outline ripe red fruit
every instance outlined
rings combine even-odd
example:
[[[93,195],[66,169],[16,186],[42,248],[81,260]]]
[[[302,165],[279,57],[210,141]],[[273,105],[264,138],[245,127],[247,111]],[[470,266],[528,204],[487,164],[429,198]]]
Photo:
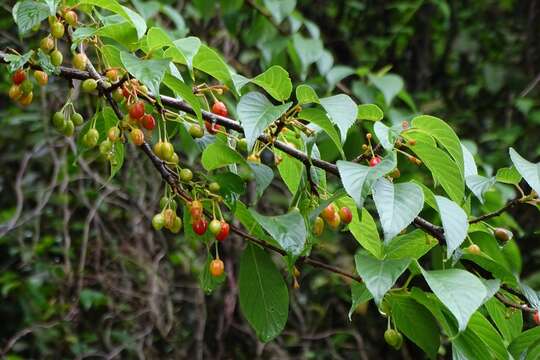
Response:
[[[222,128],[221,125],[214,123],[208,122],[210,121],[205,121],[205,126],[207,130],[210,134],[214,134],[218,132]]]
[[[17,85],[20,85],[26,78],[26,74],[24,70],[20,69],[19,68],[12,76],[12,82]]]
[[[341,219],[338,213],[339,212],[334,212],[333,218],[327,219],[328,224],[332,230],[337,230],[340,225],[341,221]]]
[[[331,220],[336,212],[336,208],[334,204],[332,203],[331,203],[324,209],[323,210],[321,214],[321,217],[327,221]]]
[[[208,224],[205,218],[203,217],[201,217],[193,222],[192,224],[192,228],[195,233],[199,235],[203,235],[206,231],[208,226]]]
[[[145,109],[144,108],[144,104],[142,101],[138,101],[131,105],[129,109],[129,115],[134,119],[140,119],[144,114]]]
[[[369,162],[369,166],[372,167],[376,166],[377,165],[382,161],[380,157],[379,156],[375,156],[371,158]]]
[[[536,310],[536,311],[533,316],[533,319],[536,325],[540,326],[540,315],[539,310]]]
[[[142,124],[144,128],[148,130],[152,130],[155,128],[156,122],[154,118],[151,114],[145,114],[142,118]]]
[[[224,271],[224,264],[222,260],[218,259],[213,259],[215,260],[212,260],[209,266],[209,268],[210,272],[213,277],[218,277],[222,275]]]
[[[339,214],[341,221],[345,224],[349,224],[352,220],[352,214],[351,210],[347,207],[343,207],[339,210]]]
[[[228,111],[224,103],[220,101],[216,101],[213,105],[212,108],[212,112],[217,115],[219,115],[225,117],[228,115]]]
[[[203,207],[201,202],[197,200],[194,200],[191,202],[190,213],[193,219],[198,219],[202,217],[203,211]]]
[[[219,233],[215,235],[215,237],[218,241],[222,241],[226,239],[228,237],[230,229],[230,225],[226,222],[222,220],[221,223],[221,229]]]

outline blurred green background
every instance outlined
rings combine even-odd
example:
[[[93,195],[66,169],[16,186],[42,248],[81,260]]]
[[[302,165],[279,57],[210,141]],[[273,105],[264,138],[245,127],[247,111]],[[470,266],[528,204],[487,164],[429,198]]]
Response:
[[[0,346],[12,359],[43,358],[215,358],[238,359],[269,358],[306,358],[419,359],[424,355],[409,342],[398,354],[387,347],[381,337],[387,325],[374,306],[359,309],[349,322],[349,287],[342,279],[307,268],[302,269],[301,288],[292,292],[289,320],[283,334],[269,344],[260,344],[237,308],[236,263],[244,242],[236,238],[225,245],[223,256],[230,276],[225,285],[208,296],[200,289],[198,278],[206,260],[202,244],[150,230],[150,220],[157,208],[163,185],[151,165],[137,152],[129,151],[123,169],[113,182],[107,183],[108,165],[96,155],[74,156],[74,142],[57,134],[48,126],[51,113],[64,104],[69,88],[65,81],[56,79],[35,94],[34,105],[24,110],[8,100],[9,76],[5,70],[1,72],[0,97],[0,297]],[[295,81],[303,80],[316,88],[319,94],[346,92],[362,103],[376,103],[384,110],[386,123],[399,123],[421,112],[444,118],[466,142],[484,175],[493,175],[497,168],[510,165],[507,149],[512,146],[530,161],[540,161],[540,2],[535,0],[467,1],[297,1],[292,15],[281,18],[272,1],[133,1],[125,3],[136,8],[151,25],[167,27],[172,38],[195,35],[217,49],[237,72],[250,77],[277,63],[288,69]],[[534,288],[540,287],[539,235],[534,233],[539,211],[531,207],[520,207],[494,221],[515,231],[523,259],[523,275]],[[14,0],[0,4],[0,49],[29,50],[44,35],[20,39],[10,13]],[[316,255],[344,268],[353,269],[354,240],[327,236]],[[259,208],[287,205],[286,191],[277,177]],[[481,210],[494,210],[515,195],[512,189],[499,187],[490,191]],[[357,135],[348,137],[347,156],[358,155],[368,123],[354,129]],[[87,118],[95,111],[90,98],[81,98],[76,105]],[[334,160],[332,144],[319,144],[325,159]],[[312,55],[319,59],[306,68],[301,60]],[[227,102],[234,116],[234,98]]]

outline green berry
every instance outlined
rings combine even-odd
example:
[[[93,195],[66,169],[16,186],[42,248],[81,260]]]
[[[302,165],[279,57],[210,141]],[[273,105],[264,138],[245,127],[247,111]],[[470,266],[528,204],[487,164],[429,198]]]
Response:
[[[63,37],[65,32],[65,30],[64,26],[61,22],[57,21],[51,25],[51,34],[53,37],[58,39]]]
[[[71,120],[67,120],[63,129],[62,132],[65,136],[69,137],[73,135],[74,133],[74,128],[75,128],[74,124]]]
[[[55,66],[59,66],[61,65],[63,61],[63,57],[62,53],[58,50],[54,50],[50,55],[51,59],[51,63]]]
[[[109,139],[105,139],[107,140],[102,141],[99,146],[99,150],[102,155],[106,155],[111,152],[112,148],[112,144]]]
[[[84,121],[83,116],[79,113],[75,112],[70,116],[70,120],[74,123],[75,126],[80,126],[83,122]]]
[[[83,141],[86,146],[91,148],[96,146],[99,139],[99,132],[94,128],[88,130],[83,139]]]
[[[204,129],[200,126],[196,124],[194,124],[190,126],[189,131],[190,135],[194,138],[200,138],[204,136]]]
[[[182,221],[180,217],[176,216],[174,219],[173,225],[171,226],[169,230],[173,233],[177,234],[181,230],[182,226]]]
[[[72,62],[74,67],[79,70],[85,70],[86,68],[87,62],[87,58],[85,54],[81,53],[77,53],[73,58]]]
[[[83,91],[88,93],[93,91],[96,90],[97,86],[97,81],[94,79],[87,79],[83,81],[82,86]]]
[[[33,84],[31,80],[27,79],[25,80],[24,80],[20,86],[21,92],[22,90],[23,95],[26,95],[33,91]]]
[[[48,36],[40,40],[40,47],[43,52],[48,53],[54,49],[54,40],[50,37],[52,36]]]
[[[213,193],[219,193],[220,189],[220,187],[219,183],[215,182],[211,182],[209,185],[209,190]]]
[[[164,225],[164,217],[162,213],[157,213],[159,214],[154,215],[152,219],[152,225],[154,229],[158,231],[162,229]]]
[[[61,131],[64,129],[65,125],[65,121],[64,114],[61,112],[55,112],[52,119],[53,126],[58,130]]]
[[[193,176],[193,174],[191,170],[186,168],[180,171],[180,180],[183,182],[188,182],[192,180]]]
[[[243,139],[238,140],[237,144],[237,148],[238,150],[243,152],[247,152],[248,148],[247,140],[245,138],[241,138]]]

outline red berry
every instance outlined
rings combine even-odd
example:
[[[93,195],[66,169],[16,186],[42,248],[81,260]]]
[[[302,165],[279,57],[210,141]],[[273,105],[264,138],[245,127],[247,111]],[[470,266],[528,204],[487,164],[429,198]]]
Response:
[[[332,203],[331,203],[324,209],[323,210],[321,214],[321,217],[327,221],[331,220],[336,212],[336,208],[334,204]]]
[[[201,217],[193,222],[192,224],[192,228],[195,233],[199,235],[203,235],[206,232],[208,224],[205,218],[203,217]]]
[[[19,68],[12,76],[12,82],[17,85],[19,85],[26,79],[26,75],[24,70],[20,69]]]
[[[213,105],[212,108],[212,112],[217,115],[225,117],[228,115],[228,111],[224,103],[220,101],[216,101]]]
[[[540,326],[540,315],[539,310],[536,310],[536,311],[533,316],[533,319],[536,325]]]
[[[154,118],[151,114],[145,114],[142,118],[142,124],[144,128],[148,130],[152,130],[155,128],[156,122]]]
[[[221,130],[221,126],[219,124],[208,122],[210,121],[205,121],[205,126],[207,130],[210,134],[214,134],[220,130]]]
[[[352,220],[352,214],[351,210],[347,207],[343,207],[339,210],[339,214],[341,221],[345,224],[349,224]]]
[[[339,216],[338,212],[334,212],[334,214],[332,218],[328,219],[327,220],[329,226],[334,230],[338,229],[339,225],[340,226],[341,221],[340,214]]]
[[[379,156],[375,156],[371,158],[369,162],[369,166],[372,167],[376,166],[377,165],[382,161],[380,157]]]
[[[222,275],[224,271],[224,264],[222,260],[218,259],[213,259],[215,260],[212,260],[209,266],[209,268],[210,272],[213,277],[218,277]]]
[[[222,220],[221,223],[221,230],[217,235],[216,233],[215,237],[218,241],[222,241],[226,239],[228,237],[230,229],[230,225],[226,222]]]
[[[144,104],[142,101],[138,101],[131,105],[129,109],[129,115],[134,119],[140,119],[144,114],[145,109],[144,108]]]

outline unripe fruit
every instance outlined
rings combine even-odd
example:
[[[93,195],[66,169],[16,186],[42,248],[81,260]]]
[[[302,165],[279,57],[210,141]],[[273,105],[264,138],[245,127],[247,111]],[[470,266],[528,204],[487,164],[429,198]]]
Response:
[[[513,235],[510,231],[504,228],[497,228],[494,230],[494,234],[497,239],[502,242],[505,243],[511,239],[512,239]]]
[[[224,271],[224,264],[222,260],[218,259],[213,259],[215,260],[212,260],[209,266],[209,270],[212,276],[214,277],[218,277],[222,275]]]
[[[533,316],[533,321],[534,321],[536,325],[540,326],[540,315],[539,310],[536,310],[536,311]]]
[[[201,217],[193,222],[192,224],[192,228],[195,233],[199,235],[203,235],[206,231],[208,224],[205,218],[203,217]]]
[[[140,85],[139,87],[139,91],[143,94],[147,95],[148,93],[148,88],[144,85]]]
[[[176,215],[174,211],[170,208],[168,208],[163,211],[164,223],[164,227],[168,229],[172,228],[173,227]]]
[[[172,153],[174,154],[170,157],[169,162],[174,164],[178,164],[179,162],[179,158],[177,154],[178,153]]]
[[[48,19],[49,26],[53,26],[51,25],[58,21],[57,17],[55,16],[49,16]]]
[[[72,121],[71,120],[67,120],[64,127],[62,132],[65,136],[69,137],[73,135],[74,133],[74,129],[75,127]]]
[[[481,250],[479,246],[475,244],[471,244],[467,249],[469,253],[475,255],[479,255],[481,254]]]
[[[334,214],[332,218],[327,220],[328,224],[333,230],[337,230],[340,225],[341,221],[341,219],[338,213],[336,212],[334,212]]]
[[[112,92],[112,96],[115,101],[117,102],[121,102],[124,98],[124,96],[122,91],[119,87]]]
[[[59,66],[61,65],[63,61],[63,57],[62,53],[58,50],[53,50],[50,55],[51,59],[51,63],[55,66]]]
[[[152,219],[152,225],[154,229],[158,231],[162,229],[164,226],[165,221],[162,213],[157,213],[159,214],[154,215]]]
[[[146,114],[142,116],[142,121],[141,121],[144,128],[148,130],[152,130],[155,128],[156,122],[154,118],[151,114]]]
[[[162,151],[164,142],[160,140],[154,144],[153,150],[157,157],[158,156],[161,160],[162,158]]]
[[[17,85],[13,84],[10,88],[8,94],[10,98],[11,99],[15,101],[16,101],[22,97],[22,95],[23,95],[19,85]]]
[[[72,62],[74,67],[79,70],[85,70],[87,65],[87,57],[85,54],[81,53],[76,53],[78,54],[74,55]]]
[[[99,139],[99,132],[94,128],[91,129],[90,128],[84,137],[83,140],[86,146],[91,148],[97,145],[97,143]],[[86,142],[85,140],[84,138],[86,138]]]
[[[243,139],[238,140],[237,144],[237,148],[238,150],[243,152],[247,152],[248,148],[248,144],[246,139],[245,138],[241,138]]]
[[[319,216],[318,215],[315,219],[313,226],[313,233],[315,236],[319,236],[323,233],[324,229],[324,220]]]
[[[120,136],[120,130],[118,127],[114,126],[109,129],[107,134],[108,138],[111,142],[114,142],[118,140]]]
[[[247,157],[247,161],[255,163],[259,163],[261,162],[260,158],[261,157],[256,154],[251,154]]]
[[[217,235],[221,230],[221,223],[219,220],[215,219],[213,219],[209,224],[209,229],[212,234]]]
[[[216,101],[213,105],[212,108],[212,112],[215,114],[225,117],[228,115],[228,111],[224,103],[220,101]]]
[[[161,146],[161,159],[166,161],[170,159],[174,153],[174,149],[173,145],[169,142],[165,140]]]
[[[74,27],[77,25],[78,21],[78,16],[76,12],[72,10],[68,10],[64,15],[64,18],[66,22],[67,23],[71,26]]]
[[[193,219],[198,219],[202,216],[203,212],[203,207],[201,202],[197,200],[193,200],[190,205],[190,213]]]
[[[102,155],[106,155],[111,152],[112,148],[112,144],[110,140],[109,139],[105,139],[107,140],[102,141],[99,146],[99,150]]]
[[[19,104],[23,106],[26,106],[30,105],[33,99],[33,92],[30,92],[26,95],[22,95],[24,96],[19,99]]]
[[[56,129],[60,131],[64,128],[65,124],[65,120],[64,115],[62,112],[56,112],[53,114],[52,121],[53,125]]]
[[[202,127],[197,124],[192,124],[189,129],[189,134],[194,138],[200,138],[204,136],[204,131]]]
[[[144,114],[145,109],[144,108],[144,103],[141,101],[137,101],[129,107],[129,115],[134,119],[140,119]]]
[[[84,121],[83,117],[80,113],[75,112],[70,116],[70,120],[74,123],[75,126],[81,126]]]
[[[191,170],[186,168],[181,170],[179,175],[182,182],[188,182],[192,180],[193,176],[193,174]]]
[[[215,182],[211,182],[209,185],[209,190],[213,193],[219,193],[220,189],[220,187],[219,183]]]
[[[19,85],[25,81],[26,79],[26,74],[24,70],[23,69],[19,69],[15,71],[12,76],[12,80],[13,84],[18,85]]]
[[[21,92],[22,90],[23,95],[26,95],[33,91],[33,85],[32,81],[28,80],[24,80],[20,86]]]
[[[109,80],[110,81],[114,83],[114,82],[118,81],[119,77],[118,74],[118,70],[114,69],[111,69],[107,70],[105,75]]]
[[[131,138],[134,144],[138,146],[142,145],[144,142],[144,133],[139,129],[133,129],[131,132]]]
[[[173,226],[169,229],[172,233],[176,234],[179,233],[182,228],[182,221],[180,217],[176,216],[174,220]]]
[[[321,217],[325,220],[328,221],[332,219],[337,211],[336,206],[332,203],[325,207],[321,213]]]
[[[210,134],[216,134],[220,129],[221,131],[221,126],[218,124],[210,122],[205,120],[205,126],[207,130]]]
[[[82,86],[82,90],[85,92],[89,93],[97,89],[97,81],[94,79],[87,79],[83,81]]]
[[[382,161],[380,157],[379,156],[375,156],[371,158],[369,162],[369,166],[371,167],[375,167],[377,165]]]
[[[352,214],[351,210],[347,207],[343,207],[339,210],[339,214],[341,221],[345,224],[349,224],[352,220],[353,215]]]
[[[48,75],[44,72],[39,70],[35,70],[37,71],[34,71],[33,75],[37,82],[40,86],[44,86],[47,85],[48,81]]]
[[[228,237],[230,229],[230,225],[226,222],[222,220],[221,223],[221,228],[220,232],[216,234],[215,238],[219,241],[223,241]]]
[[[51,34],[53,37],[58,39],[63,37],[65,32],[65,30],[64,25],[59,21],[57,21],[52,24],[51,25]]]
[[[402,336],[400,333],[393,329],[387,329],[384,334],[384,338],[387,344],[391,346],[397,350],[401,347],[403,340]]]
[[[41,50],[45,53],[48,53],[54,49],[54,40],[49,36],[48,36],[40,40],[40,46]]]

